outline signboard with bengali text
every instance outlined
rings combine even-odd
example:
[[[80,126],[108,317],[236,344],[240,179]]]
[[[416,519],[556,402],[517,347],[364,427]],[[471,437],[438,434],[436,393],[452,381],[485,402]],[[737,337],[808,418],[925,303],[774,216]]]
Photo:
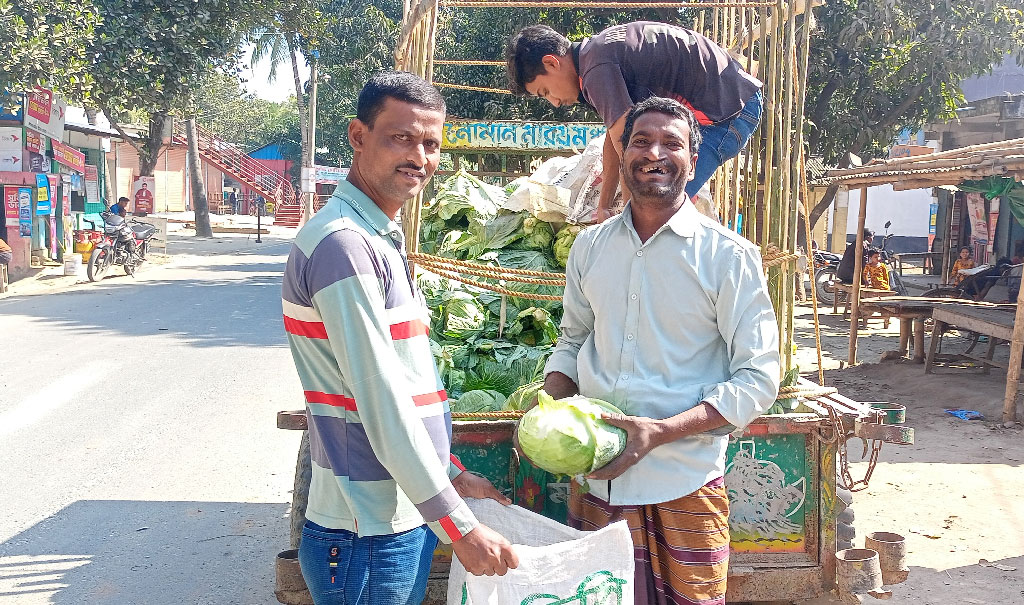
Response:
[[[56,140],[52,140],[51,144],[53,151],[53,156],[56,161],[78,172],[83,172],[85,168],[85,155],[79,151]]]
[[[24,132],[25,138],[25,149],[35,153],[43,153],[44,149],[45,149],[43,136],[36,132],[26,128]]]
[[[445,123],[442,140],[442,148],[446,150],[484,150],[507,151],[520,150],[581,151],[594,139],[604,134],[605,126],[596,123],[510,122],[456,121]]]
[[[28,109],[25,115],[25,126],[58,141],[63,138],[65,119],[67,104],[47,90],[39,88],[28,94]]]
[[[5,218],[9,221],[19,219],[19,204],[18,197],[19,187],[15,186],[4,186],[3,191],[5,211]]]

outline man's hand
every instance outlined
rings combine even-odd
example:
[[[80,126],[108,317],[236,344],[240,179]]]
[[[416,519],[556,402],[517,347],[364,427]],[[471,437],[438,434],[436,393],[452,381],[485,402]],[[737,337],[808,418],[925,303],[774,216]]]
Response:
[[[632,416],[617,414],[602,414],[602,419],[609,424],[625,430],[627,434],[627,439],[625,449],[607,465],[593,472],[586,478],[597,480],[611,480],[618,477],[645,456],[653,449],[661,444],[664,433],[661,422],[652,418]]]
[[[499,492],[488,479],[472,473],[468,471],[464,471],[452,480],[452,484],[459,495],[463,498],[474,498],[481,499],[490,498],[506,506],[511,505],[511,500]]]
[[[595,223],[601,223],[610,218],[616,215],[611,209],[607,208],[598,207],[594,213],[594,219]]]
[[[519,562],[517,556],[506,539],[481,523],[467,535],[453,543],[453,551],[468,572],[474,575],[504,576],[508,569],[517,569]]]

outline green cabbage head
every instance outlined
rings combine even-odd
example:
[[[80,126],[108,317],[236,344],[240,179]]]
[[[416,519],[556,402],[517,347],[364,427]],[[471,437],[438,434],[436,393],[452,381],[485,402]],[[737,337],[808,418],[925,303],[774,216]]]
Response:
[[[510,395],[504,406],[506,410],[525,410],[542,389],[544,382],[541,380],[521,386]]]
[[[570,250],[578,234],[582,231],[583,227],[579,225],[571,224],[566,224],[555,236],[555,240],[553,246],[553,253],[559,265],[564,268],[566,267]]]
[[[525,414],[519,424],[518,436],[522,450],[532,462],[550,473],[574,476],[587,474],[602,467],[621,453],[626,443],[626,432],[605,422],[600,418],[603,413],[622,413],[615,406],[604,401],[577,395],[559,400],[555,400],[541,389],[538,393],[538,405]]]

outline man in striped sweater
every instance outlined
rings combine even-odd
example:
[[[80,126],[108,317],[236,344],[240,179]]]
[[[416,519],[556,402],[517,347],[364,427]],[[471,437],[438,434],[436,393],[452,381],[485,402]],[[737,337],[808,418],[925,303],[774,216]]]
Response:
[[[298,233],[287,263],[283,287],[284,325],[306,399],[313,473],[298,560],[316,605],[335,603],[381,605],[418,604],[423,599],[433,551],[438,539],[453,546],[454,553],[472,574],[501,575],[519,563],[507,540],[477,521],[462,497],[488,497],[510,504],[487,480],[466,472],[450,453],[451,425],[449,405],[428,345],[428,311],[409,273],[402,231],[393,220],[406,201],[421,191],[438,166],[446,104],[436,88],[409,73],[387,72],[374,76],[359,94],[356,119],[348,127],[354,155],[349,178],[340,184],[329,202]]]

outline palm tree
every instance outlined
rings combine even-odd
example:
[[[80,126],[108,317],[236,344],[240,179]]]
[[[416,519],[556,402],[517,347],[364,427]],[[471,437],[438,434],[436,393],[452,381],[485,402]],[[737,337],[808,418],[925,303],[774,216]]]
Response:
[[[299,116],[303,165],[307,165],[307,161],[312,159],[308,141],[307,123],[308,119],[304,97],[304,90],[299,72],[298,54],[300,45],[298,35],[290,32],[284,32],[275,26],[258,28],[250,34],[249,40],[254,46],[251,57],[251,63],[255,65],[268,59],[270,66],[268,81],[272,83],[276,81],[278,73],[278,67],[287,61],[291,64],[295,90],[296,103]]]

